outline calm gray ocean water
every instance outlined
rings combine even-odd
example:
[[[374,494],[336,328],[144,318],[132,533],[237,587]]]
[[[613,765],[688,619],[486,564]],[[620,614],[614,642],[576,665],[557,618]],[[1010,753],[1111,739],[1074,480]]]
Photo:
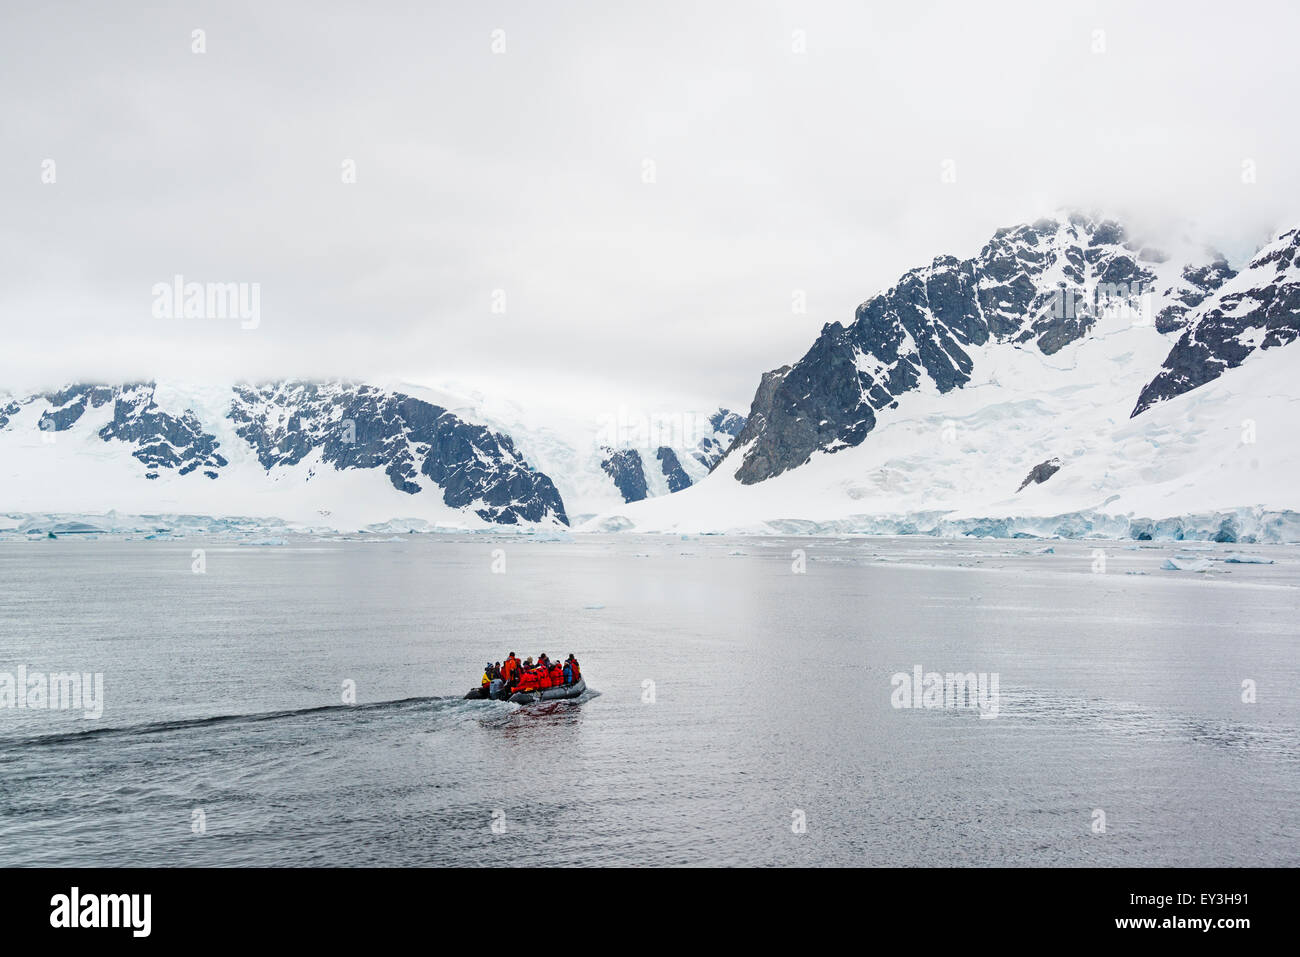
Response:
[[[389,542],[291,540],[279,548],[212,541],[18,541],[0,544],[0,672],[102,672],[105,709],[97,721],[59,710],[0,708],[0,865],[429,865],[433,864],[1300,865],[1300,549],[1276,547],[977,541],[583,537],[570,542],[410,536]],[[578,702],[525,707],[460,699],[490,657],[577,653],[594,694]],[[968,709],[895,709],[891,674],[930,671],[998,674],[999,716],[989,720]],[[1207,573],[1161,569],[1176,554],[1211,559]],[[1272,565],[1222,563],[1230,551],[1270,557]],[[341,704],[344,682],[355,681],[357,706]],[[206,573],[193,574],[193,549],[205,549]],[[795,574],[793,550],[806,553],[806,574]],[[1245,680],[1256,682],[1257,701],[1242,702]],[[505,573],[493,573],[494,549],[504,550]],[[1093,572],[1096,548],[1105,550],[1105,572]]]

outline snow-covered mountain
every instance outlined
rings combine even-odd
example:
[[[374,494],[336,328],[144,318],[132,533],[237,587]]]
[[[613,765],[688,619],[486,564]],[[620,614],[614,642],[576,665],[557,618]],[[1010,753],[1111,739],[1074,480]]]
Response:
[[[0,396],[0,512],[17,513],[261,516],[319,528],[474,528],[576,526],[584,530],[1041,534],[1300,541],[1300,436],[1294,427],[1300,348],[1284,348],[1300,335],[1300,229],[1282,233],[1238,272],[1214,251],[1170,256],[1130,238],[1118,223],[1072,213],[1000,231],[971,259],[941,256],[858,306],[851,324],[827,324],[801,359],[761,377],[748,417],[732,412],[562,415],[455,389],[288,381],[261,385],[83,384],[36,395]]]
[[[707,480],[671,498],[607,511],[584,527],[695,531],[751,530],[904,531],[1300,539],[1300,493],[1292,479],[1300,462],[1300,444],[1290,423],[1300,390],[1295,381],[1300,351],[1279,349],[1300,331],[1296,230],[1281,235],[1238,274],[1211,250],[1193,260],[1176,259],[1130,240],[1118,223],[1070,214],[1000,231],[973,258],[940,257],[859,306],[850,325],[828,324],[802,359],[762,376],[744,429]]]
[[[161,383],[73,385],[57,392],[0,399],[0,509],[12,512],[45,513],[110,511],[278,517],[321,527],[356,528],[397,518],[413,519],[422,527],[472,528],[499,525],[567,526],[563,500],[549,477],[534,468],[505,435],[411,394],[355,383],[281,382],[258,386],[187,388]]]
[[[1160,372],[1143,390],[1131,415],[1137,415],[1154,405],[1202,385],[1238,366],[1258,350],[1289,344],[1300,335],[1300,229],[1291,229],[1259,252],[1240,275],[1224,277],[1212,298],[1200,305],[1164,362]]]
[[[654,411],[624,408],[576,413],[570,408],[544,409],[456,384],[440,383],[435,391],[449,407],[510,436],[523,455],[554,480],[573,522],[633,502],[669,495],[690,487],[707,476],[745,425],[744,417],[723,407],[706,413],[688,410]]]
[[[1233,273],[1225,264],[1177,264],[1151,249],[1130,247],[1119,224],[1076,215],[998,231],[975,258],[938,257],[930,266],[909,271],[895,286],[861,304],[851,325],[828,324],[806,354],[795,364],[767,373],[759,387],[747,425],[737,442],[742,457],[735,476],[748,485],[804,464],[815,451],[832,452],[859,445],[876,426],[877,420],[908,394],[945,394],[969,384],[974,373],[974,351],[993,344],[1031,349],[1048,358],[1089,334],[1104,311],[1117,309],[1168,330],[1181,328],[1188,312]]]
[[[104,513],[275,517],[316,527],[351,529],[403,519],[414,527],[472,528],[499,525],[566,525],[575,502],[582,517],[613,506],[683,490],[705,477],[743,426],[745,419],[727,410],[647,416],[626,412],[541,422],[511,402],[409,384],[386,387],[356,383],[285,381],[264,384],[203,387],[165,383],[77,384],[49,393],[0,398],[0,511],[43,514]]]

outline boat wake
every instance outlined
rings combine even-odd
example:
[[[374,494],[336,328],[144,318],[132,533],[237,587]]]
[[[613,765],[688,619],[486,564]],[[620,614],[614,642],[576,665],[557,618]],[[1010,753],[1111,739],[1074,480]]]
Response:
[[[239,728],[245,726],[315,717],[329,717],[349,714],[372,718],[421,709],[432,709],[435,713],[441,711],[465,711],[468,702],[453,696],[424,696],[365,703],[328,705],[306,708],[176,719],[119,726],[95,727],[82,730],[0,738],[0,750],[83,743],[106,738],[159,736],[192,730]]]

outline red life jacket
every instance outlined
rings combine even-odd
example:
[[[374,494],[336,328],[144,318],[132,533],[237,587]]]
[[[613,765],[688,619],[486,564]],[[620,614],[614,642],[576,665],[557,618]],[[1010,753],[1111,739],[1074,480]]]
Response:
[[[516,688],[521,691],[530,691],[536,689],[536,680],[532,671],[526,669],[521,675]]]
[[[558,687],[564,685],[563,676],[563,668],[558,664],[553,664],[550,671],[550,679],[553,686]]]
[[[541,689],[546,689],[551,687],[551,683],[550,672],[544,667],[538,668],[538,687]]]
[[[517,659],[507,657],[501,668],[501,675],[502,679],[508,681],[517,666]]]
[[[570,660],[569,663],[572,673],[573,682],[576,683],[580,680],[581,674],[579,664],[576,658]]]

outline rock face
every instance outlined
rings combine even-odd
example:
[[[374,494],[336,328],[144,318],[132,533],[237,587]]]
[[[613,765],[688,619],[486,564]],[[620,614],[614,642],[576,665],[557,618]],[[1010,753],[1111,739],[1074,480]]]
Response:
[[[284,382],[254,387],[236,387],[228,416],[236,425],[236,433],[255,449],[258,459],[268,471],[277,466],[294,465],[311,456],[337,469],[382,469],[395,488],[412,495],[437,488],[448,506],[472,509],[484,520],[500,524],[541,521],[551,518],[567,525],[563,504],[549,477],[531,469],[507,436],[465,421],[441,407],[410,396],[369,386],[345,383]]]
[[[215,436],[206,431],[192,411],[178,416],[160,410],[154,400],[154,383],[136,383],[120,386],[77,385],[43,396],[54,407],[42,414],[38,426],[42,431],[59,432],[72,428],[90,408],[98,408],[113,402],[113,419],[99,430],[99,437],[105,441],[120,441],[133,447],[131,454],[145,466],[145,479],[158,479],[161,470],[168,469],[184,475],[200,469],[207,478],[216,480],[227,461],[217,450],[220,444]]]
[[[86,411],[88,407],[99,408],[114,398],[116,390],[105,386],[72,385],[58,392],[44,395],[54,408],[42,414],[39,424],[40,430],[50,432],[65,431],[78,421]]]
[[[648,491],[643,462],[639,452],[634,449],[613,450],[605,448],[606,455],[601,464],[602,468],[611,478],[626,502],[642,501],[647,497]]]
[[[46,406],[35,423],[39,430],[56,433],[74,428],[88,412],[111,406],[111,419],[94,433],[106,443],[123,443],[143,466],[145,479],[157,479],[166,472],[185,477],[195,471],[216,482],[227,472],[229,449],[223,450],[216,434],[235,435],[247,445],[271,482],[276,470],[307,463],[307,480],[320,469],[382,471],[394,488],[411,495],[437,495],[451,508],[471,510],[485,521],[501,524],[568,523],[562,500],[549,477],[531,468],[507,435],[467,421],[441,407],[403,393],[352,383],[283,382],[232,388],[226,414],[210,413],[206,423],[194,409],[166,411],[158,406],[153,382],[115,386],[78,384],[56,392],[0,402],[0,429],[14,429],[14,417],[34,401]]]
[[[669,492],[674,493],[688,488],[693,484],[690,478],[684,470],[675,452],[669,446],[660,446],[655,454],[661,471],[668,483]]]
[[[1212,381],[1228,369],[1236,367],[1258,349],[1267,349],[1293,342],[1300,333],[1300,228],[1284,233],[1258,253],[1240,274],[1232,277],[1212,296],[1206,298],[1191,318],[1163,364],[1161,371],[1141,392],[1131,416],[1136,416],[1153,405]]]
[[[815,451],[834,452],[860,444],[875,427],[879,412],[895,407],[901,396],[921,390],[947,393],[968,383],[973,367],[972,351],[989,343],[1008,343],[1052,355],[1089,332],[1103,310],[1123,307],[1140,314],[1145,303],[1159,302],[1165,326],[1175,328],[1186,319],[1186,311],[1207,298],[1232,272],[1218,257],[1208,265],[1187,269],[1172,282],[1156,283],[1162,254],[1130,245],[1118,223],[1075,215],[999,230],[977,256],[963,261],[947,255],[904,275],[896,285],[860,305],[850,326],[829,323],[800,361],[763,375],[744,428],[733,443],[737,479],[748,485],[804,464]]]
[[[1164,297],[1167,303],[1156,317],[1155,326],[1162,333],[1176,332],[1184,328],[1189,313],[1202,304],[1208,297],[1237,274],[1221,257],[1206,265],[1185,267],[1182,273],[1183,283],[1177,288],[1172,288],[1164,290]]]
[[[1061,467],[1061,462],[1059,458],[1053,458],[1035,466],[1026,477],[1016,491],[1020,492],[1030,484],[1041,484],[1053,476]]]

